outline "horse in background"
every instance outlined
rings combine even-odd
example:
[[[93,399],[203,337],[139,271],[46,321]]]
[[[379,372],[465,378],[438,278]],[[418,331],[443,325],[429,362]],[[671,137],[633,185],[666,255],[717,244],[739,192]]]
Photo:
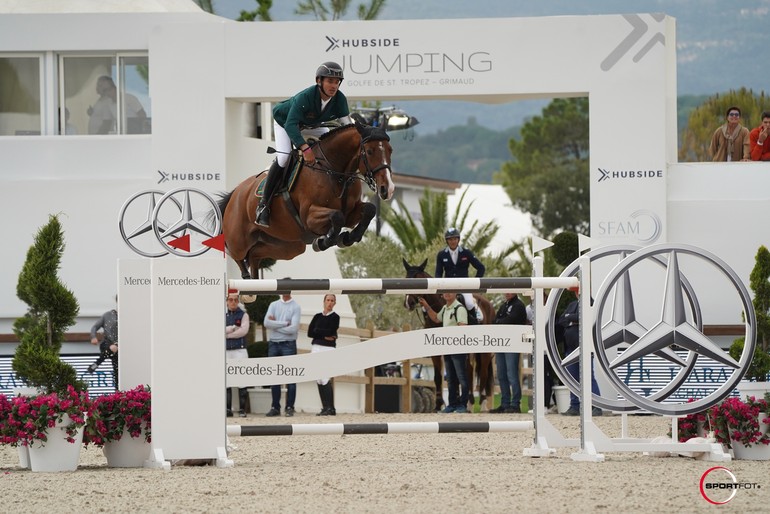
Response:
[[[494,379],[492,361],[495,354],[489,353],[481,353],[479,354],[469,354],[467,373],[470,383],[471,395],[475,386],[479,394],[479,403],[482,408],[487,398],[494,398]],[[419,306],[418,296],[422,296],[434,311],[438,312],[446,304],[441,294],[426,294],[420,295],[410,294],[405,297],[405,307],[411,311]],[[440,410],[444,406],[443,395],[443,356],[430,356],[434,367],[434,382],[436,389],[436,410]],[[492,324],[496,316],[496,312],[490,301],[482,295],[474,293],[473,297],[482,316],[481,324]],[[411,265],[403,258],[402,260],[406,273],[406,278],[433,278],[425,270],[427,259],[418,266]],[[434,323],[427,314],[421,308],[423,328],[433,328],[440,327],[441,323]],[[473,404],[473,399],[468,401]]]
[[[289,260],[303,253],[309,243],[318,252],[334,246],[345,247],[360,242],[376,212],[376,205],[361,200],[364,182],[384,201],[392,198],[395,187],[392,180],[390,139],[383,128],[356,124],[339,127],[321,136],[311,147],[316,157],[316,164],[310,165],[294,155],[287,165],[283,184],[279,185],[271,203],[271,222],[269,227],[255,225],[256,212],[261,193],[260,185],[266,176],[264,172],[243,181],[233,190],[220,198],[218,205],[223,217],[223,232],[228,253],[238,265],[243,279],[256,278],[261,259]],[[295,174],[291,173],[296,164],[301,169]]]

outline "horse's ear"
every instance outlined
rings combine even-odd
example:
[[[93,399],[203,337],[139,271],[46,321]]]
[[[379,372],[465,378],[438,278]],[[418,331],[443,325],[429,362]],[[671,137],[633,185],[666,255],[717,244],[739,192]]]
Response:
[[[410,267],[411,267],[409,263],[402,257],[402,262],[404,267],[406,271],[409,271]]]
[[[365,118],[359,113],[350,113],[350,117],[354,122],[354,123],[357,127],[360,126],[367,125]]]
[[[427,257],[419,266],[420,269],[424,271],[424,270],[428,262]]]

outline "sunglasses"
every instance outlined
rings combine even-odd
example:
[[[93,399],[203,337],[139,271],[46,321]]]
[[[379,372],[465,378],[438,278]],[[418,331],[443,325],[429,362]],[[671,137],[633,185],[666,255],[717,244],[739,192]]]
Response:
[[[728,114],[728,116],[733,117],[740,117],[740,113],[736,112],[732,112]]]

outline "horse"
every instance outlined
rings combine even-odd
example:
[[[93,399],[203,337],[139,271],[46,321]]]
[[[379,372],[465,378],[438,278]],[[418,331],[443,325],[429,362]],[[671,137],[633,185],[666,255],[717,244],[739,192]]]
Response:
[[[489,397],[494,398],[494,380],[492,362],[494,354],[487,353],[469,354],[467,373],[472,391],[475,384],[478,389],[480,406]],[[440,410],[444,403],[442,394],[443,386],[443,356],[431,356],[434,369],[434,382],[436,389],[436,410]],[[482,324],[491,324],[496,316],[496,312],[490,301],[480,294],[473,293],[473,297],[483,317]],[[406,278],[432,278],[426,271],[427,259],[417,266],[412,265],[402,258],[403,265],[406,271]],[[435,312],[439,311],[446,303],[440,294],[420,294]],[[405,297],[405,307],[410,311],[415,309],[419,304],[418,295],[410,294]],[[422,321],[424,328],[434,328],[442,324],[433,322],[426,312],[422,312]],[[470,403],[474,403],[471,398]]]
[[[391,200],[395,188],[392,179],[390,139],[384,129],[357,123],[336,128],[324,134],[311,145],[316,158],[315,164],[310,165],[295,154],[286,167],[284,183],[279,186],[271,203],[271,222],[269,228],[255,224],[259,187],[267,175],[264,171],[241,182],[234,190],[221,196],[217,203],[223,218],[223,232],[228,253],[238,265],[243,279],[256,278],[261,259],[290,260],[304,252],[309,243],[315,251],[323,251],[333,246],[346,247],[360,242],[376,212],[375,204],[362,201],[362,183],[366,183],[382,200]],[[299,169],[297,175],[292,173],[297,160]]]

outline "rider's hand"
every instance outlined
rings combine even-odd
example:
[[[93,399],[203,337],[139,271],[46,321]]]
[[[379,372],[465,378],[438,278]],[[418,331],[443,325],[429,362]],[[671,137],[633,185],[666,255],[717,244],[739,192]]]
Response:
[[[314,153],[310,147],[306,146],[302,151],[305,161],[310,164],[314,164],[316,160],[315,157]]]

